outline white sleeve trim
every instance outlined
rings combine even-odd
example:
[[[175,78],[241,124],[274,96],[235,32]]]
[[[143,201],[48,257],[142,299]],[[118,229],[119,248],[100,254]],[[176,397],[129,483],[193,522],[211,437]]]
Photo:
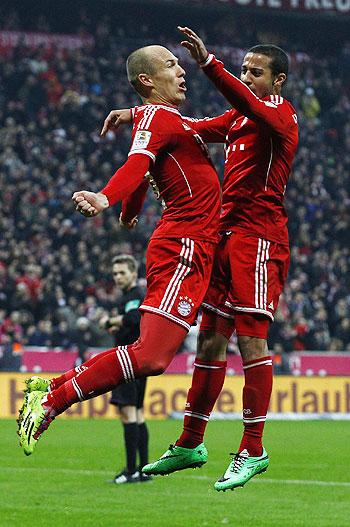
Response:
[[[129,152],[128,157],[134,154],[144,154],[151,158],[154,163],[156,160],[156,156],[152,153],[146,150],[142,149],[138,150],[133,150]]]
[[[204,62],[200,64],[200,67],[203,68],[209,65],[213,59],[214,57],[214,55],[210,53],[209,54],[207,58]]]

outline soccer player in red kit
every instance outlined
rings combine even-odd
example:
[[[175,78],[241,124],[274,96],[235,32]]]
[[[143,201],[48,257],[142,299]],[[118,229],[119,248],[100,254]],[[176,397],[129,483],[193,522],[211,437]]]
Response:
[[[220,393],[223,383],[227,344],[235,328],[242,358],[245,381],[243,392],[243,413],[244,433],[238,449],[224,474],[214,485],[217,491],[243,486],[251,477],[266,470],[270,461],[261,442],[272,389],[272,357],[268,354],[267,342],[268,330],[287,276],[290,256],[286,214],[283,204],[285,191],[298,143],[298,130],[296,113],[292,105],[281,97],[281,89],[288,72],[288,57],[282,50],[275,46],[255,46],[244,56],[240,80],[224,69],[224,65],[207,51],[201,39],[190,28],[179,28],[189,39],[181,43],[187,48],[206,74],[231,104],[233,108],[217,118],[194,120],[188,124],[207,142],[225,142],[226,157],[223,190],[223,205],[220,222],[221,240],[217,249],[210,285],[203,303],[203,314],[193,377],[186,404],[183,432],[175,445],[159,460],[144,467],[145,474],[164,474],[188,467],[191,450],[194,454],[198,445],[202,445],[205,428],[215,401],[211,395]]]
[[[167,49],[161,46],[148,46],[132,52],[127,61],[128,79],[142,98],[143,105],[135,109],[132,144],[127,161],[113,176],[101,192],[78,191],[72,196],[78,210],[85,216],[94,216],[123,199],[122,221],[127,224],[133,224],[133,209],[139,207],[149,182],[165,206],[162,217],[149,243],[146,264],[147,292],[141,307],[140,338],[132,345],[118,346],[101,354],[50,382],[36,378],[27,380],[28,389],[19,418],[20,443],[26,455],[31,455],[40,436],[54,418],[73,404],[109,391],[119,384],[132,381],[139,377],[161,374],[168,366],[195,319],[208,287],[218,236],[219,215],[221,206],[219,179],[208,155],[207,148],[197,133],[186,125],[177,108],[186,98],[185,72],[180,66],[176,57]],[[206,450],[197,451],[197,466],[205,463]]]

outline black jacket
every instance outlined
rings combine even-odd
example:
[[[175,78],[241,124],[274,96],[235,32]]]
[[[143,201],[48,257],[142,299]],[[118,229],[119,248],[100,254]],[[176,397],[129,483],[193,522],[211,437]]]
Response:
[[[140,287],[136,286],[126,292],[118,299],[117,306],[119,315],[123,315],[123,324],[119,331],[115,333],[115,341],[117,345],[124,345],[131,344],[138,339],[140,331],[140,321],[141,315],[138,309],[142,302],[144,297],[144,293]]]

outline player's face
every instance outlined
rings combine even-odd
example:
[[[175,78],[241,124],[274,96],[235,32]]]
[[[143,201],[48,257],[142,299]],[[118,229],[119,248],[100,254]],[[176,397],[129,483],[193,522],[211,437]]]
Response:
[[[258,98],[263,98],[274,93],[274,84],[275,78],[272,73],[270,65],[271,59],[265,55],[250,52],[244,57],[242,65],[240,78],[251,90]]]
[[[113,276],[114,281],[117,286],[124,291],[127,291],[135,282],[137,277],[135,272],[130,270],[126,263],[115,263],[112,268]]]
[[[153,89],[152,98],[157,102],[162,102],[176,106],[179,106],[186,98],[185,72],[183,68],[179,65],[178,60],[170,51],[165,48],[161,48],[154,57],[154,63],[156,67],[156,73],[151,76],[154,90]]]

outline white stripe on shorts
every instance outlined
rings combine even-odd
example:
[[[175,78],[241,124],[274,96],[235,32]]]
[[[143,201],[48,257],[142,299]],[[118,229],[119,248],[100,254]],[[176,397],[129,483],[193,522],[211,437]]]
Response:
[[[259,238],[258,241],[258,246],[256,259],[255,274],[255,305],[256,309],[260,309],[267,310],[267,292],[268,282],[267,263],[269,259],[269,254],[270,242],[266,240]]]
[[[174,274],[171,279],[167,287],[159,307],[160,310],[170,313],[175,301],[182,283],[185,278],[190,271],[191,267],[194,249],[194,241],[189,238],[182,238],[181,240],[183,245],[180,253],[179,262]]]

